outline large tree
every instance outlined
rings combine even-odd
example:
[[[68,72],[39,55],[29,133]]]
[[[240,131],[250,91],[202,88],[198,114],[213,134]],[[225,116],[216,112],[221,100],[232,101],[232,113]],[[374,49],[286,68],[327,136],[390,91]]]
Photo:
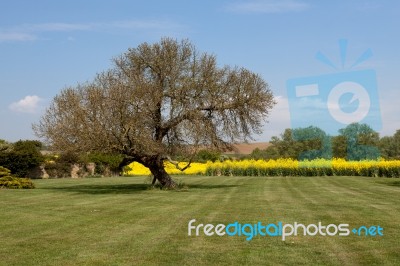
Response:
[[[373,130],[369,125],[365,124],[356,123],[352,123],[343,128],[338,131],[340,135],[334,138],[333,145],[334,156],[341,157],[345,156],[346,160],[354,160],[377,159],[380,155],[378,147],[379,143],[379,133]]]
[[[386,136],[380,139],[379,144],[380,149],[381,153],[382,156],[387,159],[400,159],[400,130],[397,130],[395,134],[392,136]],[[0,148],[1,150],[1,145]]]
[[[299,153],[297,159],[302,160],[311,160],[319,158],[323,158],[328,159],[332,158],[331,137],[326,134],[323,130],[314,126],[310,126],[305,128],[297,128],[292,130],[293,137],[299,144]]]
[[[177,153],[181,155],[191,153],[197,147],[212,146],[218,149],[228,148],[229,144],[250,139],[254,133],[260,133],[263,124],[275,102],[267,83],[258,75],[244,68],[224,66],[219,66],[214,55],[197,52],[194,46],[187,40],[180,41],[164,38],[160,42],[152,44],[144,43],[114,59],[112,68],[97,75],[93,81],[64,89],[55,97],[38,124],[33,125],[35,133],[46,140],[57,150],[69,150],[77,152],[89,152],[94,151],[119,153],[125,156],[124,163],[139,162],[149,168],[155,178],[165,187],[172,187],[176,185],[164,169],[164,162]]]
[[[318,158],[331,158],[332,154],[330,140],[331,142],[331,137],[326,134],[322,129],[312,126],[304,128],[286,129],[279,137],[275,136],[272,137],[270,142],[272,145],[263,151],[256,151],[251,155],[257,158],[262,157],[266,159],[291,158],[301,160],[310,160]]]

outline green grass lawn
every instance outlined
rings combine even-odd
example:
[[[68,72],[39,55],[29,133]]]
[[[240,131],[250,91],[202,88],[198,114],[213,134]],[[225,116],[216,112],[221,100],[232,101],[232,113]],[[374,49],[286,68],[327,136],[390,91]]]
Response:
[[[190,189],[179,191],[167,191],[147,188],[144,177],[123,177],[119,178],[36,180],[37,190],[0,190],[0,265],[131,265],[136,264],[189,265],[210,264],[233,265],[275,265],[279,264],[298,265],[310,264],[317,265],[400,265],[400,179],[351,177],[200,177],[187,176],[175,178],[187,184]],[[188,221],[195,218],[198,223],[226,224],[238,221],[242,223],[253,223],[259,221],[266,223],[292,223],[297,222],[307,224],[321,222],[325,225],[347,223],[351,226],[378,225],[384,228],[384,236],[371,237],[351,235],[346,237],[293,236],[284,241],[279,237],[255,237],[250,241],[246,241],[244,236],[188,236]]]

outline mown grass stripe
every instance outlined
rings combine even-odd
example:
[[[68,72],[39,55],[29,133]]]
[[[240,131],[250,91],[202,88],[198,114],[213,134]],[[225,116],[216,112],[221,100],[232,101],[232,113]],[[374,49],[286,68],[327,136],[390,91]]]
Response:
[[[181,181],[190,188],[179,191],[167,191],[151,189],[144,183],[144,177],[131,177],[92,179],[36,180],[38,189],[26,191],[0,190],[0,240],[1,264],[8,265],[123,265],[141,264],[186,265],[219,264],[223,265],[242,264],[260,265],[266,263],[278,265],[301,264],[337,265],[378,264],[396,265],[400,260],[398,245],[400,230],[398,223],[400,216],[400,185],[392,179],[356,177],[226,177],[180,176]],[[287,223],[299,222],[306,223],[348,223],[355,226],[366,225],[381,225],[385,231],[384,237],[324,237],[296,236],[290,237],[284,242],[278,237],[256,237],[246,242],[245,237],[187,236],[187,223],[194,218],[200,223],[229,223],[237,221],[244,223],[262,222],[273,223],[280,221]]]

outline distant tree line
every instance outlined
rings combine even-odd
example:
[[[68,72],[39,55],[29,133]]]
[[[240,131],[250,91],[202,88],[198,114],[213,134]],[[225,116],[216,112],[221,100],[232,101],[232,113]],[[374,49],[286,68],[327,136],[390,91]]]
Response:
[[[312,126],[306,128],[286,129],[279,137],[275,136],[271,138],[271,146],[263,150],[257,148],[248,156],[254,159],[266,159],[289,158],[300,160],[322,158],[328,159],[333,158],[342,158],[348,160],[360,160],[369,159],[374,160],[381,157],[387,159],[400,159],[400,129],[392,136],[387,136],[380,138],[378,133],[366,124],[353,123],[338,131],[338,136],[330,136],[318,127]]]
[[[123,173],[123,157],[119,154],[102,153],[98,152],[84,153],[74,153],[70,151],[48,152],[48,147],[44,146],[40,141],[34,140],[22,140],[12,143],[0,139],[0,166],[9,170],[12,175],[19,177],[30,177],[30,175],[35,168],[42,167],[51,178],[71,177],[71,167],[74,165],[79,165],[84,169],[90,163],[94,163],[95,165],[93,176],[105,176],[118,175]],[[211,149],[201,149],[194,156],[193,161],[200,162],[215,161],[223,158],[219,151]],[[175,160],[182,160],[176,156]]]
[[[19,177],[29,177],[32,172],[35,168],[41,167],[52,177],[71,177],[71,167],[75,164],[85,167],[89,163],[94,163],[96,166],[93,175],[118,175],[122,170],[120,167],[123,157],[118,154],[94,153],[83,153],[79,154],[75,153],[62,151],[55,153],[51,153],[41,152],[47,148],[40,141],[34,140],[20,140],[14,143],[11,143],[4,140],[0,140],[0,166],[10,170],[12,175]]]
[[[327,159],[336,158],[342,158],[348,160],[360,160],[369,159],[374,160],[381,157],[385,159],[400,159],[400,129],[392,136],[379,137],[379,134],[366,124],[353,123],[344,128],[340,129],[337,136],[331,136],[318,127],[312,126],[304,128],[287,129],[279,136],[272,137],[270,142],[272,145],[265,149],[256,149],[246,158],[259,159],[268,159],[289,158],[303,160],[321,158]],[[62,152],[56,154],[43,155],[41,151],[46,148],[39,140],[21,140],[14,143],[10,143],[4,140],[0,140],[0,166],[9,169],[13,175],[20,177],[26,177],[31,169],[42,165],[51,177],[70,177],[71,165],[76,164],[84,165],[90,162],[96,164],[96,175],[122,174],[121,163],[123,159],[121,155],[116,154],[94,153],[77,154],[69,152]],[[192,161],[202,162],[220,160],[224,158],[218,150],[204,149],[197,152]]]

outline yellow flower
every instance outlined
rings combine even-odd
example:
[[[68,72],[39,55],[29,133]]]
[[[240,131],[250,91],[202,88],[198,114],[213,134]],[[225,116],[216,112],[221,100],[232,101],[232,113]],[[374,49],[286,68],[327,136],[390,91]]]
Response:
[[[209,175],[235,175],[268,176],[291,175],[354,175],[377,176],[400,177],[400,160],[393,160],[389,161],[381,159],[374,161],[370,160],[358,161],[349,161],[339,158],[335,158],[331,160],[321,159],[298,161],[297,160],[281,158],[276,160],[229,160],[221,162],[193,163],[183,172],[176,168],[176,166],[166,161],[165,166],[167,173],[177,175],[181,174],[192,175],[202,175],[207,173]],[[134,162],[128,166],[132,169],[124,174],[130,175],[150,175],[149,169],[138,163]],[[179,166],[183,168],[187,165],[187,162],[180,162]]]

